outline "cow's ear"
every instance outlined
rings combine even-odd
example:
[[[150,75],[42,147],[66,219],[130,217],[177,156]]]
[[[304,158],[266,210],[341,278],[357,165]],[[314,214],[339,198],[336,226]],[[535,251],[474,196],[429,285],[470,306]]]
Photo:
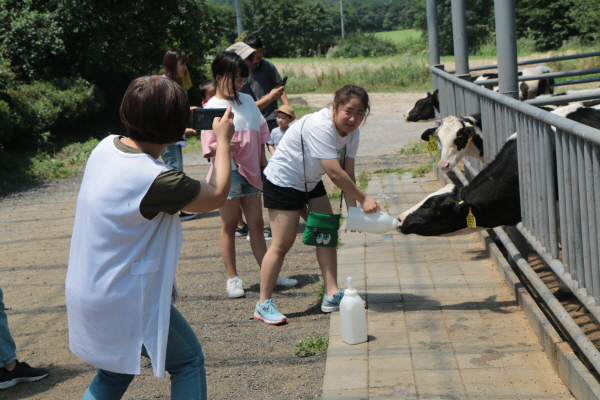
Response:
[[[466,135],[470,138],[475,136],[476,134],[476,132],[474,126],[470,125],[466,125],[465,130]]]
[[[438,101],[439,101],[440,95],[439,96],[439,91],[440,90],[436,89],[433,94]]]
[[[433,127],[435,128],[430,128],[424,131],[421,136],[421,139],[425,141],[429,141],[431,135],[435,135],[435,132],[437,128]]]

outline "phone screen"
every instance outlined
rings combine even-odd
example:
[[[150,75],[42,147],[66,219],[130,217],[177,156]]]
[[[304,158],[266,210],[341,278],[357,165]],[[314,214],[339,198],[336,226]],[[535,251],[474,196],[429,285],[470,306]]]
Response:
[[[198,108],[193,111],[192,128],[197,131],[204,130],[212,130],[212,124],[215,117],[222,117],[227,109],[223,108],[207,109]]]

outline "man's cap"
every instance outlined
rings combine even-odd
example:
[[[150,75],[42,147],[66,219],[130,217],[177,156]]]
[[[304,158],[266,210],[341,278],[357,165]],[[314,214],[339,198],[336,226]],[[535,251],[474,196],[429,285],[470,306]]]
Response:
[[[280,108],[275,110],[275,113],[282,112],[290,116],[294,119],[296,119],[295,113],[293,108],[290,106],[286,105],[282,105]]]
[[[242,42],[237,42],[227,48],[226,51],[231,51],[236,53],[237,54],[244,60],[249,57],[252,53],[256,52],[256,50],[246,44]]]

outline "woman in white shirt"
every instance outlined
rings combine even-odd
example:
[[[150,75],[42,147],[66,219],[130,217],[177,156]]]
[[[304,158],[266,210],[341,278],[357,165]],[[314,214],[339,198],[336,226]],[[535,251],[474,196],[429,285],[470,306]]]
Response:
[[[263,183],[264,205],[268,210],[273,236],[273,241],[264,258],[261,267],[260,301],[256,304],[254,317],[268,324],[281,324],[287,321],[285,315],[280,313],[271,298],[276,279],[282,266],[285,256],[295,242],[301,210],[308,204],[310,211],[331,215],[333,211],[321,178],[326,173],[333,183],[344,192],[347,207],[356,206],[357,200],[367,214],[380,210],[380,205],[356,186],[354,170],[360,135],[359,128],[369,111],[369,101],[367,92],[358,86],[348,85],[336,91],[332,107],[304,117],[289,128],[267,166]],[[317,259],[322,272],[326,290],[321,307],[323,312],[337,311],[343,294],[337,287],[337,251],[335,247],[316,247]]]

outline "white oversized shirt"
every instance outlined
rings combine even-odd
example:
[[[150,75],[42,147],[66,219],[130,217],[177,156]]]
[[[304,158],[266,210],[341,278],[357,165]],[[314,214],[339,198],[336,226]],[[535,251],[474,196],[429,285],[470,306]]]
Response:
[[[338,134],[332,119],[332,108],[325,108],[315,113],[307,115],[289,127],[271,158],[264,172],[270,182],[281,187],[289,187],[305,192],[305,170],[306,174],[307,191],[311,191],[315,188],[325,171],[321,164],[320,159],[336,159],[343,160],[345,147],[347,157],[356,158],[360,139],[360,130],[356,130],[343,137]],[[304,145],[304,162],[301,141],[301,132]]]
[[[78,198],[65,288],[69,328],[70,349],[77,357],[98,368],[122,374],[139,374],[142,344],[147,348],[156,377],[164,378],[166,349],[169,327],[172,287],[183,239],[181,224],[178,216],[160,212],[151,220],[140,214],[140,203],[157,176],[172,168],[144,153],[130,154],[118,150],[113,143],[115,136],[111,135],[103,140],[92,153],[88,161]]]

